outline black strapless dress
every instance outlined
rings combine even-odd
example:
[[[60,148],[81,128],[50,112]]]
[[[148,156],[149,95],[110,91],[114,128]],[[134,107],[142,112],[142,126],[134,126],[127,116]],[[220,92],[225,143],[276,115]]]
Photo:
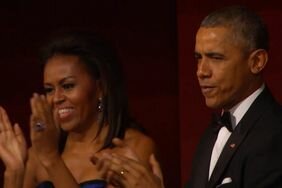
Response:
[[[88,181],[87,181],[80,183],[80,188],[106,188],[107,183],[105,182],[107,181],[101,180],[90,180]],[[54,188],[53,183],[49,181],[45,181],[41,182],[38,186],[37,184],[37,188]]]

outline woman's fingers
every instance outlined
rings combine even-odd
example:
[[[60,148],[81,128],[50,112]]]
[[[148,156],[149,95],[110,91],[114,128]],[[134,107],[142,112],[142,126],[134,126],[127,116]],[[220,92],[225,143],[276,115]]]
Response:
[[[42,100],[39,94],[35,93],[34,93],[32,98],[31,99],[31,105],[32,113],[35,119],[42,121],[44,121],[45,120],[43,107]]]
[[[103,179],[104,178],[109,182],[114,185],[120,185],[125,183],[123,179],[124,178],[123,175],[129,171],[125,170],[127,169],[121,168],[122,165],[120,160],[114,158],[111,154],[105,152],[100,154],[98,155],[100,156],[93,156],[91,159],[92,163],[95,164],[96,168],[99,172],[99,173]]]
[[[116,147],[110,150],[110,153],[97,155],[92,161],[96,166],[98,171],[102,172],[107,177],[107,181],[114,185],[115,185],[127,188],[152,187],[160,187],[162,179],[162,173],[159,164],[156,160],[153,155],[150,158],[150,163],[152,168],[150,168],[141,161],[140,161],[135,153],[123,140],[117,138],[113,138],[113,143]]]
[[[120,154],[129,158],[135,160],[139,161],[140,160],[138,156],[134,150],[135,149],[133,149],[122,140],[118,138],[114,138],[112,141],[113,143],[116,147],[115,146],[112,150],[112,153],[115,153]]]
[[[110,177],[116,179],[117,181],[121,181],[123,185],[127,184],[131,185],[136,183],[140,177],[145,177],[145,175],[148,169],[140,163],[136,161],[118,154],[112,154],[112,157],[108,160],[110,160],[109,164],[109,170],[114,172],[114,174],[115,176]]]
[[[32,138],[35,136],[37,131],[36,130],[36,125],[40,120],[42,124],[42,119],[40,118],[38,104],[38,94],[36,93],[34,93],[32,98],[30,99],[31,111],[32,113],[30,119],[30,131]]]
[[[122,166],[119,166],[125,169],[123,185],[126,187],[130,188],[133,187],[152,187],[150,186],[152,182],[158,183],[155,178],[157,177],[152,173],[151,169],[148,169],[146,165],[145,165],[139,161],[136,161],[125,157],[120,155],[115,155],[115,158],[117,158],[123,162],[121,162]]]
[[[2,142],[7,142],[9,140],[13,139],[15,137],[14,132],[11,125],[9,118],[4,108],[2,107],[0,107],[0,130]]]
[[[163,178],[162,172],[160,166],[160,165],[156,159],[154,154],[151,154],[150,157],[149,161],[151,165],[153,173],[162,180]]]
[[[97,171],[102,171],[106,176],[107,181],[114,185],[115,185],[127,188],[136,188],[151,187],[158,188],[163,187],[163,179],[162,174],[159,163],[158,163],[153,154],[150,157],[150,163],[152,168],[150,169],[145,165],[142,162],[114,153],[104,155],[102,154],[94,159],[94,163],[97,167]]]
[[[49,107],[44,96],[43,95],[39,95],[36,93],[34,93],[32,98],[31,99],[31,105],[32,113],[30,121],[30,126],[31,132],[34,132],[33,135],[42,132],[48,125],[50,128],[50,124],[52,124],[52,118],[51,111],[48,109]]]
[[[125,142],[118,138],[114,138],[112,141],[115,146],[120,147],[126,147],[126,146]]]
[[[19,142],[24,143],[22,142],[26,140],[22,139],[24,138],[23,132],[22,132],[21,128],[20,128],[18,123],[17,122],[14,126],[14,132],[16,137]]]
[[[2,133],[4,129],[3,121],[2,112],[3,114],[3,109],[0,105],[0,132]]]
[[[30,101],[31,109],[32,113],[30,117],[30,130],[31,142],[37,157],[43,165],[47,165],[53,160],[60,157],[58,146],[60,130],[54,122],[53,116],[50,105],[49,105],[45,96],[34,93]]]
[[[112,156],[107,163],[108,167],[107,180],[113,184],[116,185],[123,185],[123,187],[129,187],[138,177],[136,172],[134,168],[133,170],[130,165],[126,164],[123,160],[119,159],[118,157]]]
[[[159,162],[157,161],[154,154],[151,154],[150,157],[149,161],[154,175],[155,175],[160,179],[162,186],[163,187],[164,187],[163,176]]]
[[[31,110],[32,114],[36,116],[38,113],[37,114],[36,102],[36,98],[38,94],[34,93],[33,96],[32,98],[31,96],[30,102]]]
[[[27,150],[24,135],[21,130],[18,124],[15,124],[13,128],[8,117],[8,116],[4,108],[0,107],[0,125],[1,129],[0,136],[0,156],[4,163],[6,167],[6,169],[18,169],[23,167],[24,166],[24,162],[27,156]]]
[[[11,126],[11,124],[8,116],[4,108],[2,107],[0,107],[1,117],[1,131],[7,131],[12,129]]]
[[[59,130],[59,129],[58,125],[56,125],[54,120],[51,108],[47,101],[46,97],[44,95],[40,95],[36,93],[34,93],[32,98],[31,99],[31,106],[33,118],[31,123],[35,131],[40,131],[48,126],[49,131],[54,129]]]
[[[16,138],[20,144],[26,148],[26,141],[23,133],[18,123],[17,122],[14,126],[14,131]]]

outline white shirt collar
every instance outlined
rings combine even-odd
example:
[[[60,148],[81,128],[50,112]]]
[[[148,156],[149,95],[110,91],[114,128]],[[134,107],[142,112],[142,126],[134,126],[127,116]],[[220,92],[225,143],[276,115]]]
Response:
[[[265,88],[265,84],[261,84],[263,85],[254,92],[242,101],[240,102],[229,110],[231,115],[231,120],[233,129],[235,128],[244,115],[250,107],[251,105],[258,96],[264,89]]]

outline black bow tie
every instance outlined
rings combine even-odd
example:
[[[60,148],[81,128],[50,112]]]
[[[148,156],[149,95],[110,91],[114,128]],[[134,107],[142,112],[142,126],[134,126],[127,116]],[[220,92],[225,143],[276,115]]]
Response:
[[[231,116],[230,112],[226,111],[220,116],[217,114],[213,114],[213,124],[215,128],[216,133],[217,132],[224,126],[231,132],[233,131],[231,120]]]

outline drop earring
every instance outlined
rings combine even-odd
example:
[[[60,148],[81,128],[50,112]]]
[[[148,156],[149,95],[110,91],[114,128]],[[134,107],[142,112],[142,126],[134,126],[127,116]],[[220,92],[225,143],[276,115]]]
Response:
[[[102,97],[100,97],[98,98],[97,109],[98,112],[103,112],[104,110],[104,105]]]

